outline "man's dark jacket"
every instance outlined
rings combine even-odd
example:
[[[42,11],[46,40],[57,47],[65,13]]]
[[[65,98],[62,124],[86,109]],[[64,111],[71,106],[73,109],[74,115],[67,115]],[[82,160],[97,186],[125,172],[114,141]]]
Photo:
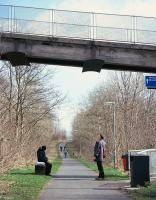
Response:
[[[41,148],[39,148],[37,152],[38,163],[39,162],[43,162],[47,163],[48,161],[47,157],[46,156],[45,151]]]

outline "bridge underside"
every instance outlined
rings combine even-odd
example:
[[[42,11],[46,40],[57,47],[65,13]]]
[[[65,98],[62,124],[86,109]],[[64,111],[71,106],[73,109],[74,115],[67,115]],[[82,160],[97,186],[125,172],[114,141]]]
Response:
[[[156,46],[150,46],[146,45],[119,43],[98,41],[80,40],[78,39],[60,38],[26,35],[9,33],[2,33],[0,40],[0,56],[1,60],[8,60],[14,65],[18,64],[22,65],[29,65],[29,63],[37,63],[68,66],[82,67],[84,71],[100,71],[101,69],[118,70],[123,70],[156,73]],[[13,58],[11,56],[13,52]]]

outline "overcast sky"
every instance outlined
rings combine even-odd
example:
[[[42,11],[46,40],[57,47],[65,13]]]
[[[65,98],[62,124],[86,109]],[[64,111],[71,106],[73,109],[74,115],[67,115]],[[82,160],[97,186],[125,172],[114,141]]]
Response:
[[[72,10],[85,11],[98,12],[111,13],[131,15],[151,16],[156,17],[156,11],[155,13],[156,4],[156,0],[0,0],[0,4],[8,4],[25,6],[29,6],[49,8],[63,9]],[[55,77],[55,84],[59,86],[60,89],[63,93],[68,94],[68,103],[60,111],[60,125],[64,128],[70,133],[71,123],[72,119],[77,110],[80,101],[82,96],[87,95],[85,94],[99,84],[108,81],[111,73],[111,71],[107,71],[103,70],[100,74],[91,72],[87,73],[83,73],[81,68],[68,67],[58,66],[57,69],[57,73]]]

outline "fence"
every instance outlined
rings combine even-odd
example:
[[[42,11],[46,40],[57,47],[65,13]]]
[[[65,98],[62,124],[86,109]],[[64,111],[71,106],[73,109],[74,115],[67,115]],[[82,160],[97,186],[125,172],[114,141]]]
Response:
[[[130,160],[130,155],[136,155],[140,154],[147,155],[149,156],[149,160],[150,172],[150,176],[156,176],[156,149],[147,149],[145,150],[130,150],[129,153],[129,162]],[[130,161],[129,163],[129,169],[130,167]]]
[[[120,42],[145,44],[149,44],[156,45],[156,18],[135,16],[121,15],[98,13],[82,12],[50,9],[46,9],[27,7],[16,6],[0,5],[0,29],[4,32],[9,32],[26,34],[39,35],[49,36],[54,37],[60,37],[77,38],[90,40],[105,41]]]

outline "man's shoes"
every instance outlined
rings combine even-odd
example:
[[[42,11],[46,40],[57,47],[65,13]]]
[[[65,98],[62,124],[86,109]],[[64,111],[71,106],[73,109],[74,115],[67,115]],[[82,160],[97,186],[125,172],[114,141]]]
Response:
[[[102,179],[102,177],[98,177],[94,179],[100,181],[104,180],[104,176]]]

